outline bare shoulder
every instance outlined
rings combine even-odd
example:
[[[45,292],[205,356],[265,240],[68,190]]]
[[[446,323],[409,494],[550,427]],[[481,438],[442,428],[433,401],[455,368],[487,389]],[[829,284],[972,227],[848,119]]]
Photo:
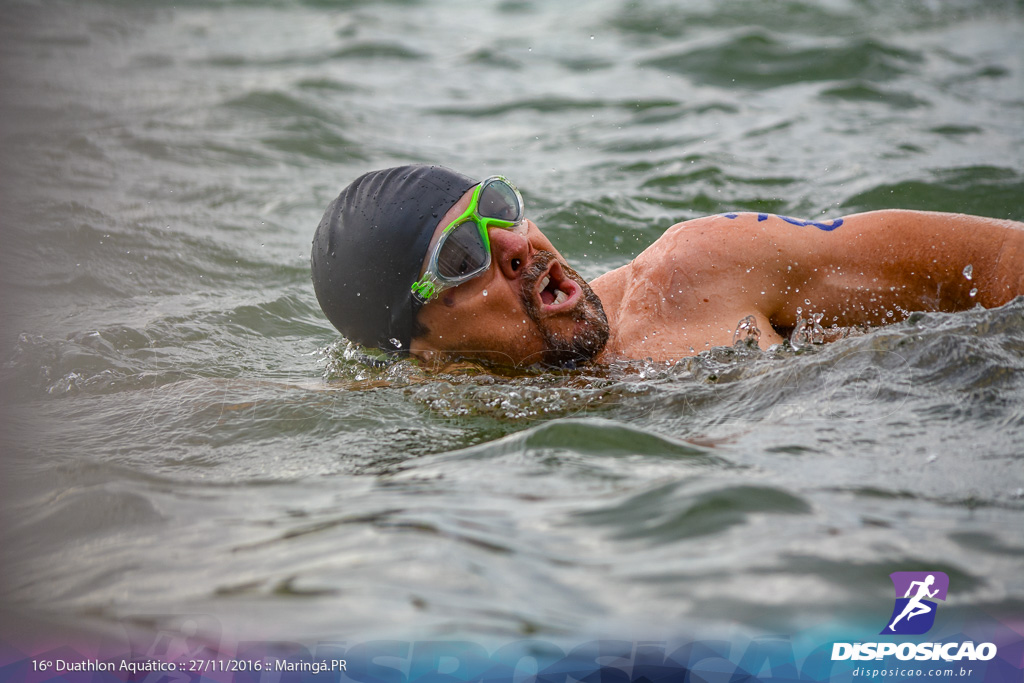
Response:
[[[760,282],[776,267],[751,267],[766,248],[765,234],[756,217],[714,215],[674,224],[654,243],[627,265],[594,281],[594,288],[605,303],[619,346],[635,357],[678,357],[711,345],[730,344],[738,320],[753,314],[765,335],[765,343],[777,343],[781,339],[772,332],[766,315],[762,313],[765,288]]]
[[[713,215],[675,224],[627,266],[623,273],[624,293],[632,308],[640,307],[665,319],[683,316],[691,323],[716,316],[723,307],[728,307],[753,273],[747,266],[756,255],[763,254],[765,249],[764,237],[754,221],[743,218],[738,221],[722,215]]]
[[[662,236],[636,258],[633,263],[634,275],[643,276],[666,269],[677,269],[685,263],[692,268],[709,261],[721,262],[722,257],[742,247],[743,239],[737,240],[749,226],[747,220],[733,221],[723,215],[712,215],[674,224],[664,232]]]

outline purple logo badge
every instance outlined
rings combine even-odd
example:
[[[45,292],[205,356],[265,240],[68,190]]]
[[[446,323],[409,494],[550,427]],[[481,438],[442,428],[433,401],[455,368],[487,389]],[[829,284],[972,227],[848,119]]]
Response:
[[[945,600],[947,595],[949,579],[945,573],[936,571],[924,572],[895,572],[890,575],[895,591],[895,604],[887,625],[880,633],[884,635],[920,635],[930,630],[934,623],[937,606],[935,600]]]

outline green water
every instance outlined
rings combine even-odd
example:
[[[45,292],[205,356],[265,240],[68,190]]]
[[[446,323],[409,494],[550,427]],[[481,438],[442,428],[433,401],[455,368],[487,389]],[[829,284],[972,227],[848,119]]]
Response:
[[[891,571],[933,569],[949,573],[957,608],[1020,615],[1024,604],[1024,302],[954,315],[928,313],[873,333],[800,352],[715,349],[676,365],[636,364],[511,377],[476,368],[432,376],[407,363],[381,368],[364,365],[321,315],[308,278],[309,243],[324,208],[345,184],[366,170],[407,162],[438,162],[479,177],[502,172],[523,190],[529,215],[586,278],[624,264],[676,221],[726,210],[758,210],[812,218],[886,207],[950,210],[1024,220],[1024,6],[1019,2],[763,2],[486,2],[107,2],[6,2],[0,12],[0,196],[3,394],[2,600],[9,611],[89,625],[156,624],[182,613],[210,615],[237,636],[332,637],[641,633],[725,625],[776,632],[839,620],[882,621],[891,609]]]

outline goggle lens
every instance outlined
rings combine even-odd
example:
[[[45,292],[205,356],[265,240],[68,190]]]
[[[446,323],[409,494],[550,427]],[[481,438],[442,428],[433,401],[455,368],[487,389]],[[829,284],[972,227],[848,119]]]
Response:
[[[479,229],[473,221],[464,221],[448,232],[444,237],[438,254],[437,265],[438,274],[442,277],[451,280],[461,279],[480,271],[486,267],[489,253],[487,248],[482,240]]]
[[[521,220],[523,211],[522,203],[515,189],[506,182],[499,180],[488,181],[481,190],[478,201],[478,213],[483,216],[517,223]]]

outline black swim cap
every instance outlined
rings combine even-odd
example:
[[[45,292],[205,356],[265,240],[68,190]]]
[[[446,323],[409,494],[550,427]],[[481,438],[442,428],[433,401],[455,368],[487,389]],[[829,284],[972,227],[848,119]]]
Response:
[[[426,252],[438,223],[448,211],[477,182],[444,166],[410,165],[367,173],[354,181],[329,205],[315,233],[311,256],[312,280],[319,304],[330,322],[349,339],[363,345],[392,352],[408,350],[419,304],[411,294],[411,286],[418,280]]]

